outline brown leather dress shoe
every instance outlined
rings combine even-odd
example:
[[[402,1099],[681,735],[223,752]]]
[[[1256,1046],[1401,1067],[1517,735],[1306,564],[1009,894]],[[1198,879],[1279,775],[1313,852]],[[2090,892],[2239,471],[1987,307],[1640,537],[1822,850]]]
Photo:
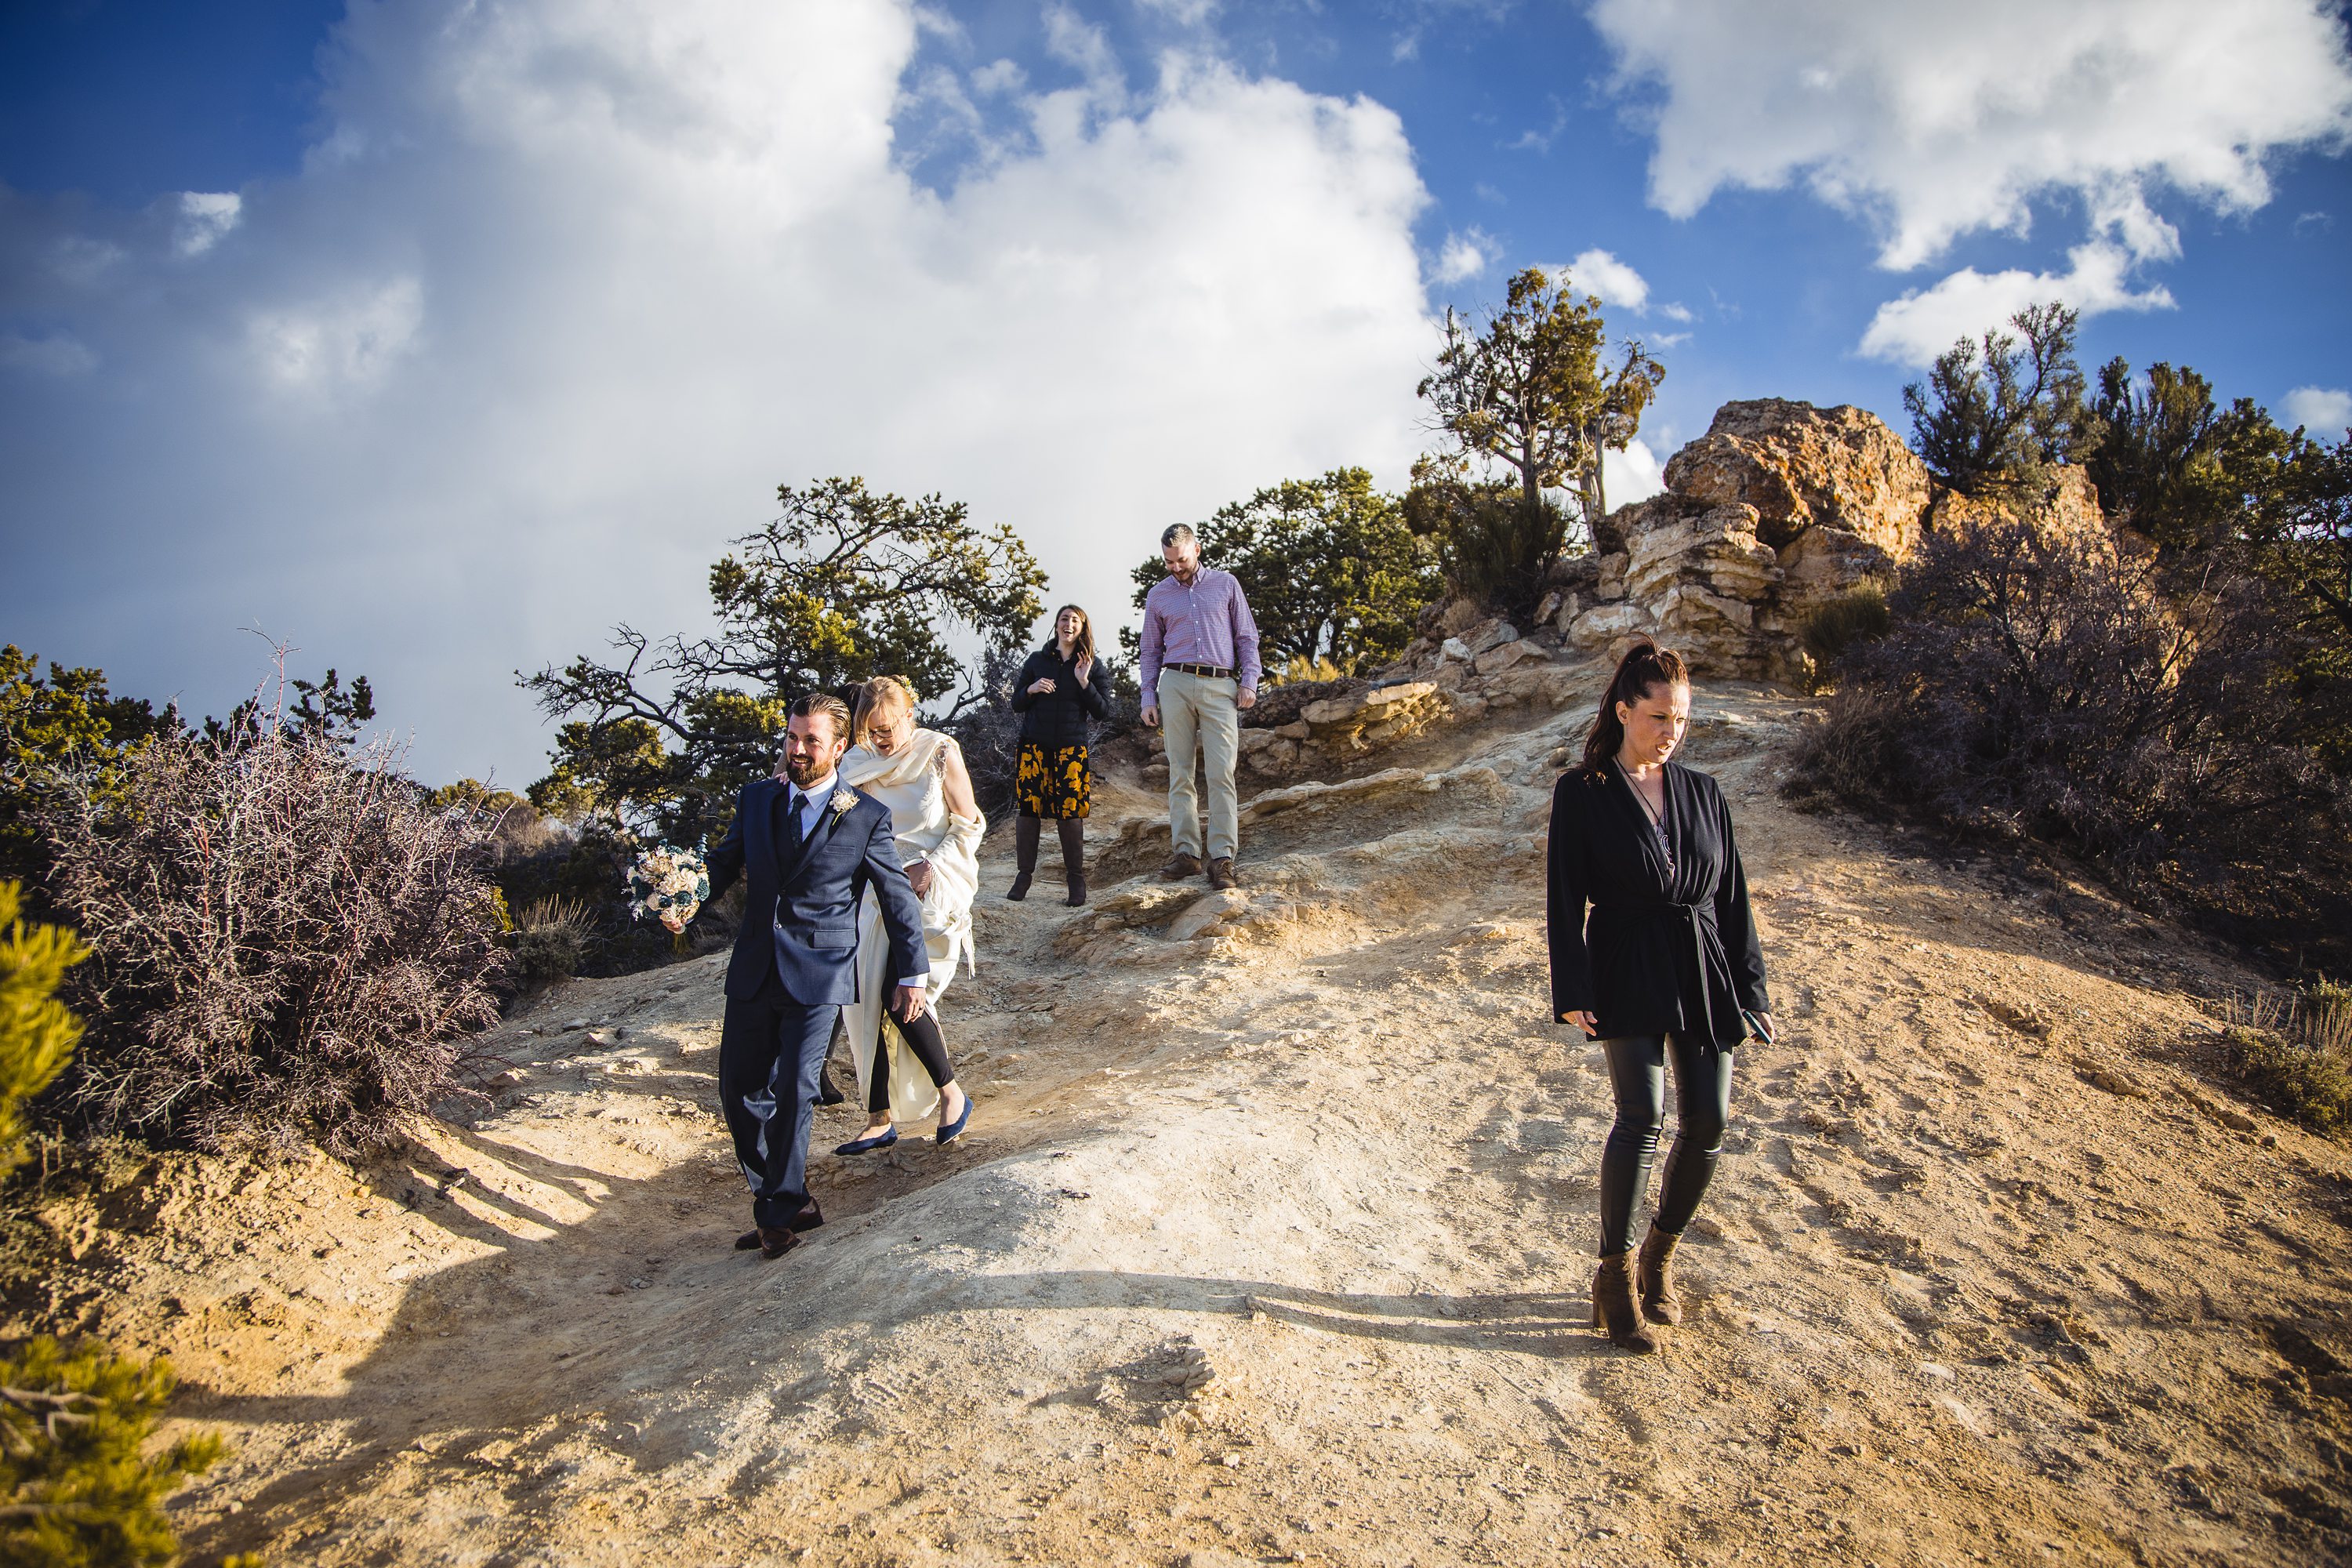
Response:
[[[1225,857],[1210,859],[1207,866],[1208,879],[1213,888],[1219,889],[1229,889],[1239,886],[1233,858]]]
[[[817,1201],[812,1198],[791,1219],[785,1228],[793,1233],[804,1233],[823,1226],[824,1221]],[[740,1251],[761,1248],[765,1245],[762,1238],[767,1227],[757,1227],[736,1237],[734,1249]]]
[[[799,1235],[793,1230],[761,1226],[758,1231],[761,1256],[764,1259],[773,1259],[781,1257],[801,1244]]]
[[[1202,863],[1199,857],[1180,852],[1174,855],[1163,868],[1160,875],[1162,880],[1174,881],[1187,879],[1202,873]]]

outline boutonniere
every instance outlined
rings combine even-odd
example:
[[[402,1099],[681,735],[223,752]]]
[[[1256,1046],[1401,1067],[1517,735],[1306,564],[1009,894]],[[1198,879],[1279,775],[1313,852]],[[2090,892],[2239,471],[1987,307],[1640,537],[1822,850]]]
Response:
[[[827,803],[827,810],[836,816],[845,814],[855,807],[860,797],[854,789],[845,785],[835,791]]]

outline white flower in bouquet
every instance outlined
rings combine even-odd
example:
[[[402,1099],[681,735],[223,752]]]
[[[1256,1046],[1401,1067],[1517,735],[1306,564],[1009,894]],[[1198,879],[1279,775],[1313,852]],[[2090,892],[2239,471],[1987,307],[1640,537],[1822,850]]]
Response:
[[[707,864],[701,856],[668,847],[658,847],[639,856],[629,875],[629,897],[633,919],[655,918],[674,933],[681,932],[710,893]]]

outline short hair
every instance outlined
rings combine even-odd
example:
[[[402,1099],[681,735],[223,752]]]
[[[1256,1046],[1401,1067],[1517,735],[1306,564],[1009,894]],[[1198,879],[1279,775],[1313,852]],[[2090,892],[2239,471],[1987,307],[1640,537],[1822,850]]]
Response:
[[[794,700],[788,710],[788,718],[802,718],[823,714],[830,720],[835,737],[847,736],[851,728],[851,712],[849,707],[837,697],[822,691],[806,694]]]
[[[1197,538],[1194,531],[1190,525],[1179,522],[1171,526],[1164,531],[1161,537],[1162,549],[1182,542],[1195,542]]]
[[[900,710],[911,713],[916,706],[916,698],[910,687],[899,679],[887,675],[875,677],[856,688],[853,717],[849,731],[853,744],[866,745],[871,725],[885,713]]]

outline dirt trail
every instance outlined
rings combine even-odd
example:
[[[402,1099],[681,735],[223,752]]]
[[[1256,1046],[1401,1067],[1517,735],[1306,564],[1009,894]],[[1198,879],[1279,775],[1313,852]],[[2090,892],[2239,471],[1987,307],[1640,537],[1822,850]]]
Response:
[[[1580,715],[1529,716],[1428,742],[1385,774],[1260,796],[1245,826],[1246,898],[1216,902],[1150,881],[1152,800],[1113,781],[1095,832],[1130,816],[1087,910],[1002,900],[1007,850],[992,838],[979,919],[982,970],[950,994],[946,1024],[980,1110],[962,1145],[814,1163],[830,1225],[779,1263],[730,1250],[747,1207],[714,1112],[720,960],[566,988],[508,1028],[517,1068],[496,1112],[435,1131],[413,1161],[366,1169],[163,1163],[100,1214],[58,1213],[83,1257],[56,1285],[56,1310],[174,1357],[237,1453],[175,1508],[197,1552],[258,1546],[282,1563],[2306,1563],[2352,1554],[2352,1357],[2345,1259],[2352,1157],[2225,1096],[2199,1075],[2210,1029],[2190,1002],[2242,982],[2191,948],[2080,891],[2029,896],[1989,866],[1941,863],[1852,819],[1792,813],[1771,792],[1793,703],[1764,690],[1704,689],[1688,759],[1722,780],[1741,828],[1786,1039],[1742,1055],[1725,1166],[1683,1257],[1694,1312],[1656,1359],[1627,1358],[1586,1330],[1596,1170],[1609,1110],[1599,1053],[1546,1023],[1538,847],[1549,784]],[[863,1121],[846,1107],[820,1117],[821,1148]]]

